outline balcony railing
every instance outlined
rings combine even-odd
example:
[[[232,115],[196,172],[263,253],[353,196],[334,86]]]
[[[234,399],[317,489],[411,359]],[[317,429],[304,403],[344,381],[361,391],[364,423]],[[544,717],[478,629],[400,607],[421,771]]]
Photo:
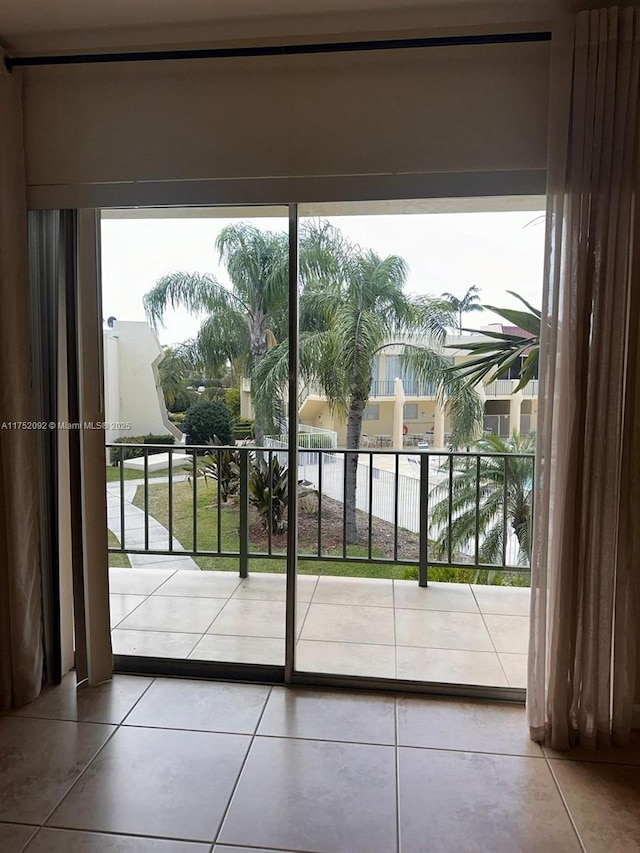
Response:
[[[301,507],[306,539],[299,539],[299,560],[309,561],[390,564],[417,567],[419,584],[426,585],[430,566],[528,573],[530,535],[522,535],[530,526],[534,457],[530,454],[441,453],[421,451],[366,450],[358,452],[356,500],[358,543],[347,542],[347,483],[349,468],[344,460],[355,452],[335,449],[300,453],[298,468]],[[251,560],[284,559],[286,540],[268,522],[281,495],[268,489],[263,510],[267,522],[262,529],[257,512],[250,504],[250,485],[257,449],[248,447],[198,447],[108,444],[108,451],[139,449],[140,478],[132,481],[120,462],[117,481],[109,483],[109,527],[120,543],[109,547],[110,553],[206,558],[237,558],[240,576],[247,577]],[[288,450],[262,449],[265,464],[271,466],[275,457],[288,461]],[[512,517],[513,494],[526,495],[516,517]],[[211,471],[232,477],[234,484],[217,482]],[[498,541],[491,559],[485,557],[493,540]],[[164,472],[151,469],[167,464]],[[202,474],[208,463],[209,477]]]
[[[509,396],[513,394],[519,382],[519,379],[498,379],[484,386],[484,393],[486,397]],[[523,396],[530,397],[538,397],[538,380],[532,380],[525,385],[522,391]]]
[[[411,380],[407,379],[402,381],[405,396],[412,397],[435,397],[436,393],[435,383],[427,382],[419,380]],[[395,384],[394,380],[377,381],[372,382],[370,392],[370,397],[391,397],[395,396]]]
[[[376,380],[371,383],[370,393],[370,397],[393,397],[395,394],[395,385],[394,380]]]
[[[435,383],[428,382],[417,380],[403,380],[403,385],[405,396],[426,397],[436,397],[436,388]]]

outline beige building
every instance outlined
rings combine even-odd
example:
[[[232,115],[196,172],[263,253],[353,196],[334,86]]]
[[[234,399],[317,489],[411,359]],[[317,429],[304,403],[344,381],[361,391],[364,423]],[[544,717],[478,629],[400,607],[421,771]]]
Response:
[[[402,362],[402,347],[390,347],[378,356],[374,365],[371,390],[363,421],[363,444],[371,446],[391,446],[397,449],[425,443],[437,448],[445,448],[452,425],[444,407],[437,401],[435,384],[417,380]],[[519,380],[505,377],[477,388],[484,402],[484,431],[507,437],[515,430],[525,434],[535,430],[538,406],[538,381],[533,379],[522,391],[514,392]],[[332,414],[321,389],[313,384],[303,387],[300,396],[300,421],[308,425],[337,431],[339,447],[346,444],[346,421]],[[482,339],[480,334],[472,336],[452,336],[446,344],[462,344]],[[462,352],[451,356],[454,363],[462,363],[469,357]]]

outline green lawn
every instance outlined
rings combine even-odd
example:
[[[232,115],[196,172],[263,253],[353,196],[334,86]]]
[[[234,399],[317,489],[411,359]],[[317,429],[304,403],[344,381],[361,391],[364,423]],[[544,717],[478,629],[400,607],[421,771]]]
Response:
[[[120,469],[116,466],[106,466],[106,478],[107,482],[120,482]],[[126,468],[124,470],[124,480],[130,480],[143,479],[144,475],[144,471],[137,471]],[[149,472],[149,478],[168,477],[168,469],[163,469],[158,471]],[[183,468],[176,465],[174,468],[174,475],[181,475],[188,472],[190,466]]]
[[[117,554],[113,553],[109,553],[109,567],[121,567],[130,568],[131,566],[130,562],[126,554],[122,553]],[[108,530],[108,547],[120,547],[120,543],[115,535],[112,531]]]
[[[318,574],[357,577],[384,578],[405,578],[406,567],[401,565],[338,561],[313,561],[300,559],[298,565],[300,574]],[[218,528],[217,491],[215,483],[204,484],[199,479],[197,496],[198,550],[217,550],[218,545],[217,532]],[[173,533],[185,548],[193,549],[193,498],[192,483],[186,481],[173,484]],[[221,550],[239,551],[239,513],[236,504],[221,508]],[[149,513],[168,529],[168,484],[156,484],[149,487]],[[249,572],[283,573],[287,570],[284,549],[280,546],[281,558],[250,558]],[[239,559],[235,557],[194,557],[196,562],[202,570],[239,571]],[[249,544],[251,551],[266,551],[266,542],[258,542],[255,535],[258,528],[257,517],[251,507],[253,541]],[[348,546],[348,554],[355,556],[365,556],[367,552],[366,546]],[[316,536],[309,541],[300,540],[300,552],[315,550]],[[133,504],[144,509],[144,491],[139,487]],[[373,556],[383,556],[379,550],[373,549]],[[327,555],[343,553],[339,551],[326,551]]]

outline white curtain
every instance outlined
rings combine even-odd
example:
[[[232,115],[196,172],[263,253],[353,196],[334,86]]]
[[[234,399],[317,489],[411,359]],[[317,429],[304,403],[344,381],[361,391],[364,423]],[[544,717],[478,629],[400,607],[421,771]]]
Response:
[[[628,740],[638,682],[640,594],[640,207],[638,203],[638,87],[640,72],[640,13],[630,7],[580,13],[567,28],[554,34],[551,99],[547,255],[541,354],[541,399],[539,412],[528,695],[528,719],[532,738],[562,750],[576,744],[589,748]]]
[[[0,711],[32,701],[39,694],[43,673],[43,650],[41,582],[38,548],[38,498],[36,470],[36,444],[33,431],[6,427],[17,422],[34,421],[34,403],[31,384],[30,315],[27,257],[26,189],[22,138],[21,89],[19,77],[6,71],[0,49],[0,426],[5,426],[0,431]]]

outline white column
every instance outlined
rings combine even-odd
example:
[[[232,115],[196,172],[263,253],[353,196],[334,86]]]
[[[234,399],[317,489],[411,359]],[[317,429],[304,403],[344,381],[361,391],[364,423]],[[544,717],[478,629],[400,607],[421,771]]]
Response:
[[[393,421],[393,434],[392,436],[394,449],[402,450],[404,442],[403,439],[403,424],[405,396],[402,380],[395,377],[394,384],[394,398]]]
[[[434,418],[433,441],[433,447],[437,449],[445,449],[445,414],[444,409],[437,400],[434,403]]]
[[[510,413],[509,411],[510,420],[509,431],[511,435],[515,429],[520,434],[521,414],[523,395],[522,391],[513,394],[510,399]]]

